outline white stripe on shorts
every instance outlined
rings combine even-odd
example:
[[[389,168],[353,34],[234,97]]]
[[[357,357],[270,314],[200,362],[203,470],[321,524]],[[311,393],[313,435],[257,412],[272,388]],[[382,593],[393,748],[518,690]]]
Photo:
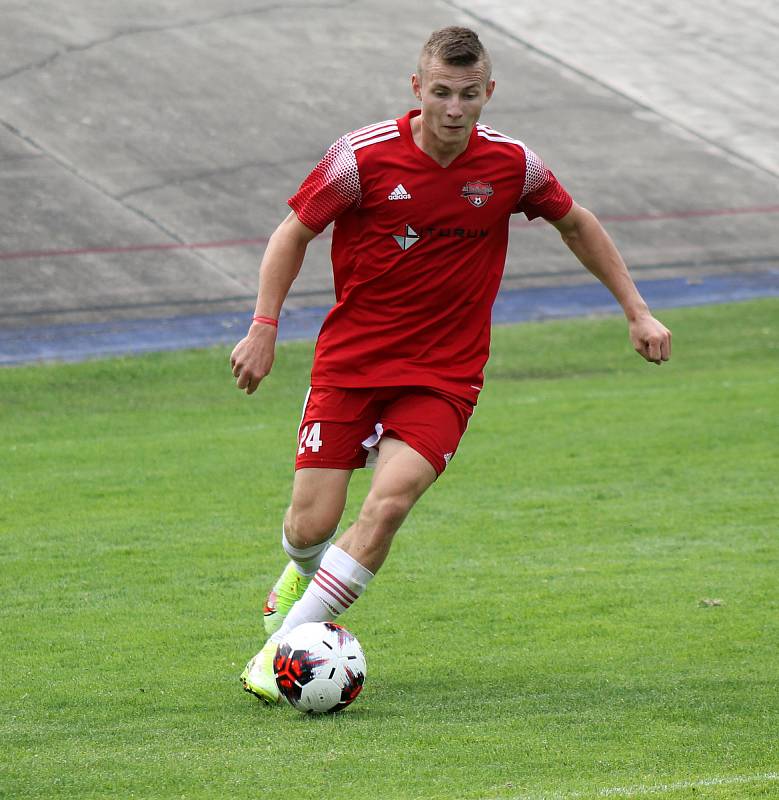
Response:
[[[300,430],[306,413],[307,407],[312,389],[310,385],[309,387],[304,400],[302,412],[298,428],[298,441],[300,436]]]

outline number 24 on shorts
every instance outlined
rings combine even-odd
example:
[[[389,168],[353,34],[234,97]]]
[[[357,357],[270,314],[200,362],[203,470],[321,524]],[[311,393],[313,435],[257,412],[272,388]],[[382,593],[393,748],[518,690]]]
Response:
[[[312,452],[317,453],[322,445],[322,441],[320,437],[320,423],[316,422],[309,426],[305,426],[300,433],[298,454],[302,456],[308,447]]]

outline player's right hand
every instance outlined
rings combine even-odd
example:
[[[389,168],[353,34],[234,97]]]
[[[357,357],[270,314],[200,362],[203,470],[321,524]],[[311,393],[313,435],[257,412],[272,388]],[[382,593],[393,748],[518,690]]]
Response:
[[[249,395],[254,393],[263,379],[270,373],[274,359],[275,353],[276,329],[269,325],[256,324],[251,327],[247,335],[236,345],[231,354],[230,361],[237,388],[243,390]]]
[[[663,361],[668,361],[671,355],[671,331],[649,313],[632,320],[629,324],[629,335],[635,350],[648,361],[660,365]]]

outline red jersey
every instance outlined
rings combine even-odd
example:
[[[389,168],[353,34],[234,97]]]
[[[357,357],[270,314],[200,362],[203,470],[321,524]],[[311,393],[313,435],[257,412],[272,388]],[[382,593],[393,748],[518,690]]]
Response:
[[[445,169],[413,142],[410,120],[421,112],[415,110],[401,118],[368,126],[338,139],[288,202],[303,224],[319,233],[333,220],[332,257],[336,303],[324,321],[316,345],[311,385],[344,387],[423,386],[445,391],[475,402],[483,381],[483,369],[489,355],[491,311],[502,278],[508,243],[508,226],[511,214],[522,212],[530,219],[540,216],[555,222],[571,209],[572,199],[539,157],[522,143],[480,123],[475,126],[466,149]]]

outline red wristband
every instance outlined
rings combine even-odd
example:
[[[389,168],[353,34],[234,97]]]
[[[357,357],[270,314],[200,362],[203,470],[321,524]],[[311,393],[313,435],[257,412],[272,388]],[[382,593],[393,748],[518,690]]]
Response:
[[[270,317],[257,315],[252,317],[252,322],[269,325],[275,328],[278,328],[278,320]]]

